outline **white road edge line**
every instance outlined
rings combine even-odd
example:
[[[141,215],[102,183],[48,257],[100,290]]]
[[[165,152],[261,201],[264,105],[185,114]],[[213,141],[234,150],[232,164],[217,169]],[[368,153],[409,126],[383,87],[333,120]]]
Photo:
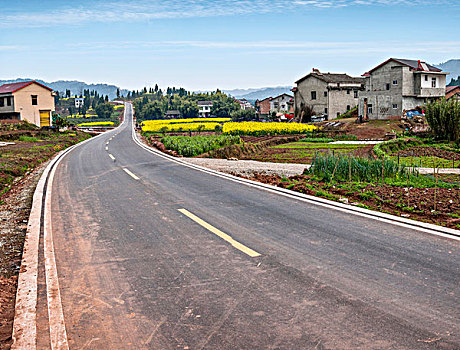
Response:
[[[351,206],[317,197],[311,196],[270,185],[265,184],[250,180],[239,178],[235,176],[206,168],[183,161],[167,155],[144,144],[138,139],[133,126],[132,131],[132,138],[140,147],[149,152],[163,158],[182,165],[191,168],[219,177],[227,179],[231,181],[240,183],[250,187],[254,187],[265,191],[291,198],[319,206],[325,207],[339,211],[403,227],[454,240],[460,241],[460,230],[451,229],[436,225],[398,217],[390,214],[382,213],[362,208]]]
[[[51,196],[47,195],[45,199],[44,232],[44,255],[45,271],[47,294],[49,322],[51,348],[54,350],[65,350],[69,349],[61,299],[54,249],[52,230],[51,205]],[[53,185],[54,175],[58,165],[63,158],[60,158],[56,163],[51,172],[48,182],[47,192],[51,194]]]
[[[55,155],[45,169],[41,176],[34,192],[32,206],[29,217],[19,275],[15,306],[15,314],[13,324],[13,343],[11,347],[12,350],[35,350],[37,341],[37,327],[36,322],[38,283],[38,259],[41,217],[45,184],[52,167],[74,149],[93,140],[111,133],[126,124],[126,117],[123,122],[117,128],[84,141],[68,148]]]
[[[108,147],[105,147],[105,150],[108,151],[109,150]]]
[[[136,180],[139,180],[140,178],[136,176],[136,175],[126,168],[122,168],[126,173]]]
[[[114,162],[116,160],[114,156],[111,154],[109,154],[109,156]]]

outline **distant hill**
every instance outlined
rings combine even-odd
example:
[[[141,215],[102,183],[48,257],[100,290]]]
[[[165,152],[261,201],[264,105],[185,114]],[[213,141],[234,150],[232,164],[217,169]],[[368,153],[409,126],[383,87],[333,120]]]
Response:
[[[237,98],[244,98],[251,101],[260,100],[269,97],[275,97],[284,93],[292,95],[293,93],[290,91],[292,87],[290,86],[284,86],[279,87],[268,87],[256,89],[257,88],[247,89],[224,90],[224,92],[233,96]]]
[[[114,85],[104,84],[88,84],[84,82],[76,81],[64,81],[46,82],[42,80],[38,79],[27,79],[19,78],[14,80],[0,80],[0,85],[10,83],[20,82],[34,80],[51,88],[56,91],[65,92],[68,88],[71,92],[72,96],[77,95],[81,95],[84,89],[94,90],[97,91],[99,95],[108,95],[110,100],[116,98],[116,92],[118,87]],[[129,90],[124,89],[120,89],[120,93],[126,96]]]
[[[451,80],[456,79],[460,76],[460,59],[451,59],[446,62],[435,65],[437,67],[441,68],[442,70],[451,73],[447,76],[447,80],[446,83],[449,84]]]

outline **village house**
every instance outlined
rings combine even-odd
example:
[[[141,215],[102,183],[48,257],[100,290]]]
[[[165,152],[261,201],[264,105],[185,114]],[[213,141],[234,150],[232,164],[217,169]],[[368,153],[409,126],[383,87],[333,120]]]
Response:
[[[181,114],[180,111],[176,110],[169,110],[165,113],[164,117],[167,119],[177,119],[181,118]]]
[[[259,119],[268,117],[270,113],[270,101],[272,97],[267,97],[267,98],[260,100],[256,100],[255,103],[256,114],[258,118]]]
[[[447,86],[446,89],[446,94],[445,96],[447,100],[453,99],[458,100],[460,100],[460,86]]]
[[[329,119],[333,119],[337,117],[358,105],[359,99],[359,92],[364,89],[364,79],[359,77],[352,77],[346,74],[338,73],[322,73],[317,69],[313,69],[313,71],[296,82],[296,86],[291,90],[294,92],[295,110],[296,117],[300,116],[302,110],[307,106],[313,109],[316,115],[322,115]]]
[[[360,94],[358,114],[365,119],[384,119],[394,116],[402,116],[405,111],[412,110],[429,102],[445,96],[446,90],[446,77],[447,73],[422,61],[403,59],[390,58],[363,75],[365,78],[365,89]]]
[[[25,120],[40,127],[51,125],[52,112],[55,111],[55,103],[53,89],[34,81],[6,84],[0,86],[0,119],[8,119]]]
[[[197,102],[199,109],[199,116],[203,118],[206,118],[210,116],[211,114],[211,109],[213,105],[213,102],[211,101],[199,101]]]
[[[243,98],[244,99],[237,99],[236,101],[240,104],[240,108],[243,110],[251,109],[254,108],[251,103],[247,100]]]
[[[275,97],[271,98],[270,101],[270,112],[283,113],[285,113],[289,111],[293,103],[293,96],[285,93]]]
[[[75,107],[78,108],[83,107],[84,103],[84,98],[81,98],[75,97]]]

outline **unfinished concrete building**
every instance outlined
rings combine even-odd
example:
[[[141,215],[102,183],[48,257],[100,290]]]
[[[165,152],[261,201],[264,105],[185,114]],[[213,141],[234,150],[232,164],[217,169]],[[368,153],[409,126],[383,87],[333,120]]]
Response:
[[[328,119],[333,119],[353,108],[358,105],[359,92],[364,89],[364,79],[360,77],[352,77],[346,74],[330,73],[321,73],[318,69],[314,69],[311,73],[296,81],[296,86],[292,90],[294,94],[296,118],[300,116],[303,107],[310,106],[317,115],[324,115]]]
[[[402,116],[405,111],[413,109],[426,103],[439,98],[445,96],[446,86],[446,72],[442,72],[442,70],[419,60],[414,60],[390,58],[367,73],[363,75],[365,78],[365,89],[360,93],[358,114],[365,119],[385,119],[394,116]]]

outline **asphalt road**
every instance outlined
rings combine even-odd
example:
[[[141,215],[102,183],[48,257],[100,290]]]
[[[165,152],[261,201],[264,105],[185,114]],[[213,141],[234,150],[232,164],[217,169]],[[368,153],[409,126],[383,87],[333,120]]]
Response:
[[[458,242],[451,240],[302,202],[211,175],[175,163],[148,152],[136,145],[132,138],[131,113],[127,113],[127,123],[117,130],[82,145],[66,156],[57,169],[52,192],[52,210],[54,245],[66,331],[71,349],[453,349],[460,349]],[[49,346],[42,284],[39,312],[39,347]]]

